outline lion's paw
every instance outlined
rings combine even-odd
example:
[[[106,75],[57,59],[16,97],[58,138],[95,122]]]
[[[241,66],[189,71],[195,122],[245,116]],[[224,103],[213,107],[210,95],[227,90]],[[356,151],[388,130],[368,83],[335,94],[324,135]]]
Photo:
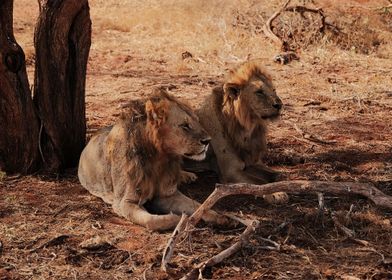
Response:
[[[190,183],[196,181],[198,177],[197,176],[197,175],[191,172],[183,171],[181,171],[180,179],[182,183]]]

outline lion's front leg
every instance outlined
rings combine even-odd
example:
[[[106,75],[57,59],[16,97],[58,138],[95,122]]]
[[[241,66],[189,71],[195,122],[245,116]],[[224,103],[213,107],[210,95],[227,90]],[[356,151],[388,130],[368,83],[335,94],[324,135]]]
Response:
[[[166,197],[158,197],[153,199],[152,203],[154,210],[159,211],[165,213],[173,213],[179,215],[185,213],[188,215],[192,215],[201,204],[195,201],[184,195],[181,192],[177,191],[173,195]],[[204,213],[202,218],[205,222],[209,223],[213,223],[221,225],[227,225],[231,224],[230,219],[212,210],[209,210]]]
[[[180,183],[190,183],[196,181],[198,177],[197,176],[195,173],[189,172],[182,170],[180,172]]]
[[[243,172],[256,184],[264,184],[277,181],[280,174],[279,172],[272,169],[268,167],[261,163],[255,163],[257,164],[246,166]],[[288,202],[289,198],[288,194],[284,192],[278,192],[267,195],[262,196],[266,202],[270,204],[285,204]]]
[[[118,204],[113,204],[113,209],[118,215],[122,216],[136,224],[143,226],[151,230],[157,231],[161,231],[171,229],[175,227],[180,220],[180,216],[173,214],[159,215],[155,215],[151,214],[141,207],[135,203],[130,202],[124,199]]]
[[[252,177],[256,180],[260,180],[260,184],[274,182],[278,180],[279,178],[280,172],[277,171],[272,169],[261,163],[255,163],[257,164],[247,165],[245,166],[244,171],[247,175]]]

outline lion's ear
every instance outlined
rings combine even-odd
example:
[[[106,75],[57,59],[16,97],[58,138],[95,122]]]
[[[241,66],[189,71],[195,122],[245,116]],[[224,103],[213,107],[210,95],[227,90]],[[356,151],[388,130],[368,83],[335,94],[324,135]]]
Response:
[[[238,98],[240,94],[241,86],[237,84],[233,83],[225,83],[223,87],[223,90],[225,94],[226,95],[230,98],[234,100]]]
[[[145,105],[145,108],[148,120],[158,123],[160,123],[165,119],[167,108],[166,100],[162,100],[158,102],[153,102],[152,100],[148,100]]]

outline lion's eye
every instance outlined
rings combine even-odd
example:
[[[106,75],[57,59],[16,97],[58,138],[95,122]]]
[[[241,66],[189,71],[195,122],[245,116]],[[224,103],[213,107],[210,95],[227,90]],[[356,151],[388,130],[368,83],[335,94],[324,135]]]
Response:
[[[190,125],[188,123],[184,123],[179,126],[183,129],[183,130],[188,131],[191,129]]]
[[[255,92],[257,96],[264,96],[264,94],[263,90],[259,89],[261,90],[258,90]]]

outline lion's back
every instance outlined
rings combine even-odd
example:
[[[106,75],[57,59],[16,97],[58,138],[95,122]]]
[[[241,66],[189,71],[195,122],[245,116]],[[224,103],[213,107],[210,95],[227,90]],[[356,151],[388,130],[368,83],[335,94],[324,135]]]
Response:
[[[97,135],[93,136],[83,151],[80,158],[78,172],[78,176],[82,186],[92,194],[101,198],[106,202],[112,204],[113,202],[113,190],[110,172],[110,163],[105,155],[106,153],[106,140],[112,128],[111,126],[100,131]]]

